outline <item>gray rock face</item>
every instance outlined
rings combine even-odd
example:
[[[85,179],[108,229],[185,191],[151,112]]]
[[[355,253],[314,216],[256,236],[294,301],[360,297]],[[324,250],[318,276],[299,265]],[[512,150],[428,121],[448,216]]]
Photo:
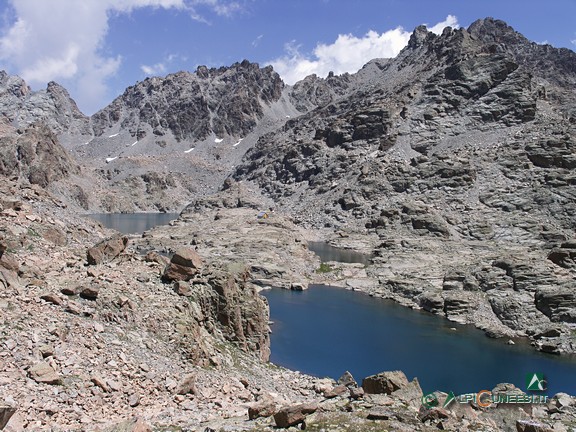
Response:
[[[37,122],[42,122],[48,125],[53,132],[58,133],[67,132],[81,135],[89,133],[89,119],[81,113],[76,104],[71,98],[66,89],[54,82],[48,83],[46,90],[33,92],[22,78],[15,76],[10,76],[4,71],[0,71],[0,97],[3,107],[2,113],[5,119],[17,127],[25,127]]]
[[[178,140],[202,140],[212,133],[218,136],[229,135],[243,137],[255,127],[262,116],[265,105],[272,103],[279,99],[283,88],[283,83],[278,75],[269,67],[261,68],[256,64],[244,61],[227,67],[209,69],[201,65],[195,73],[181,72],[162,78],[149,78],[127,89],[123,95],[113,101],[109,106],[92,116],[92,125],[96,136],[100,136],[108,129],[118,125],[123,129],[129,129],[135,138],[140,139],[150,133],[160,137],[170,132]]]

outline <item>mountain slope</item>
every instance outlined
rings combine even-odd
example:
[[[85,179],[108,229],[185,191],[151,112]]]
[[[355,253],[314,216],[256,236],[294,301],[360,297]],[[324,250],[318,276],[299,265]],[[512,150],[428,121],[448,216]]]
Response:
[[[232,174],[235,180],[254,182],[283,210],[292,213],[305,226],[348,233],[331,238],[334,244],[349,247],[363,246],[377,255],[366,282],[347,282],[374,295],[393,298],[403,303],[438,313],[460,322],[472,323],[493,335],[530,335],[541,350],[572,353],[576,348],[570,329],[576,323],[575,268],[570,250],[575,233],[576,195],[574,176],[576,152],[575,102],[574,93],[576,54],[531,43],[500,21],[488,19],[473,23],[469,29],[446,29],[440,37],[419,26],[407,46],[396,58],[382,64],[368,79],[348,78],[363,85],[346,87],[344,94],[286,124],[282,130],[262,137]],[[550,327],[555,328],[553,341],[543,336]],[[548,66],[538,67],[543,58]]]

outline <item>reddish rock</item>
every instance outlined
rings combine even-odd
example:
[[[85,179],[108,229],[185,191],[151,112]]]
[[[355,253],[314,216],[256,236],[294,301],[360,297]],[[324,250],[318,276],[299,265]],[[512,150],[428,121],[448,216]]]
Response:
[[[40,296],[41,299],[46,301],[55,305],[62,305],[63,301],[62,300],[58,295],[52,293],[48,293]]]
[[[172,257],[171,263],[179,265],[186,267],[191,267],[196,269],[200,269],[204,266],[202,260],[196,251],[192,249],[188,248],[183,248],[176,251]]]
[[[250,407],[248,409],[248,415],[250,420],[252,420],[261,417],[269,417],[275,414],[276,410],[276,404],[272,399],[267,399],[258,402]]]
[[[303,404],[286,407],[283,408],[274,415],[274,419],[277,426],[282,428],[286,428],[300,424],[304,422],[307,414],[314,413],[318,408],[317,404],[311,403],[309,404]]]
[[[89,265],[96,265],[106,263],[111,261],[124,251],[128,243],[128,238],[120,235],[116,235],[99,243],[87,250],[87,260]]]
[[[333,398],[340,396],[347,396],[349,393],[348,387],[344,385],[338,385],[329,390],[324,393],[324,397],[328,399]]]
[[[198,270],[202,268],[203,264],[201,259],[197,253],[193,250],[188,248],[179,249],[173,256],[170,262],[166,267],[162,278],[165,282],[176,281],[187,281],[192,279],[198,272]]]
[[[29,376],[36,382],[41,383],[56,385],[62,385],[62,380],[60,376],[48,363],[44,362],[39,362],[32,366],[28,371]]]
[[[176,293],[181,296],[190,296],[192,295],[192,291],[190,286],[188,282],[182,281],[176,281],[173,286]]]
[[[99,294],[99,287],[95,285],[88,285],[90,286],[82,287],[82,288],[80,292],[80,297],[90,300],[96,300]]]

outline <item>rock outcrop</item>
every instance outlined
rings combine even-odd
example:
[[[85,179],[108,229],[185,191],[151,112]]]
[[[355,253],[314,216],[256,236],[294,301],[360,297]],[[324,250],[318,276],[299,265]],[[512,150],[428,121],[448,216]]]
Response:
[[[32,184],[46,187],[50,184],[67,178],[71,175],[79,173],[79,168],[66,151],[59,143],[55,134],[45,124],[36,124],[18,133],[11,128],[5,126],[0,137],[0,175],[8,177],[17,177]]]
[[[35,123],[41,122],[47,124],[52,132],[57,134],[64,133],[83,135],[89,133],[89,118],[80,112],[76,104],[71,98],[67,90],[55,82],[49,82],[45,90],[33,92],[24,80],[16,76],[10,76],[4,71],[0,71],[0,100],[2,100],[3,110],[2,109],[3,120],[19,128],[24,128]]]
[[[229,135],[243,137],[252,130],[263,116],[263,111],[266,105],[278,100],[282,92],[283,84],[279,76],[269,67],[261,68],[256,64],[244,61],[228,67],[217,68],[198,67],[195,73],[182,72],[169,75],[164,78],[148,78],[142,82],[129,88],[106,108],[93,115],[91,119],[95,135],[99,136],[116,125],[129,130],[138,141],[148,134],[161,137],[170,132],[178,140],[203,140],[211,134],[218,136]]]

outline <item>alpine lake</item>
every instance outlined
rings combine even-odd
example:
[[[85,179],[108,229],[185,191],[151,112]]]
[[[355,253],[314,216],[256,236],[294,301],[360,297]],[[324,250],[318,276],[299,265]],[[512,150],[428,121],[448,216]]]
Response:
[[[470,326],[459,325],[427,312],[412,310],[389,301],[344,289],[325,285],[312,285],[308,290],[300,291],[273,289],[261,292],[269,301],[272,325],[271,342],[271,362],[295,370],[320,377],[338,378],[347,370],[360,382],[364,377],[384,371],[402,370],[409,379],[417,377],[425,393],[437,390],[459,394],[490,390],[500,383],[512,383],[524,391],[527,386],[526,378],[536,373],[543,373],[547,383],[547,390],[542,394],[552,396],[560,391],[576,395],[576,359],[537,352],[526,341],[510,345],[503,340],[489,338],[481,331]],[[139,233],[177,218],[177,213],[138,213],[134,214],[100,214],[88,215],[108,227],[126,233]],[[339,250],[323,243],[310,243],[309,248],[319,255],[322,261],[359,262],[368,265],[370,257],[355,252]]]

